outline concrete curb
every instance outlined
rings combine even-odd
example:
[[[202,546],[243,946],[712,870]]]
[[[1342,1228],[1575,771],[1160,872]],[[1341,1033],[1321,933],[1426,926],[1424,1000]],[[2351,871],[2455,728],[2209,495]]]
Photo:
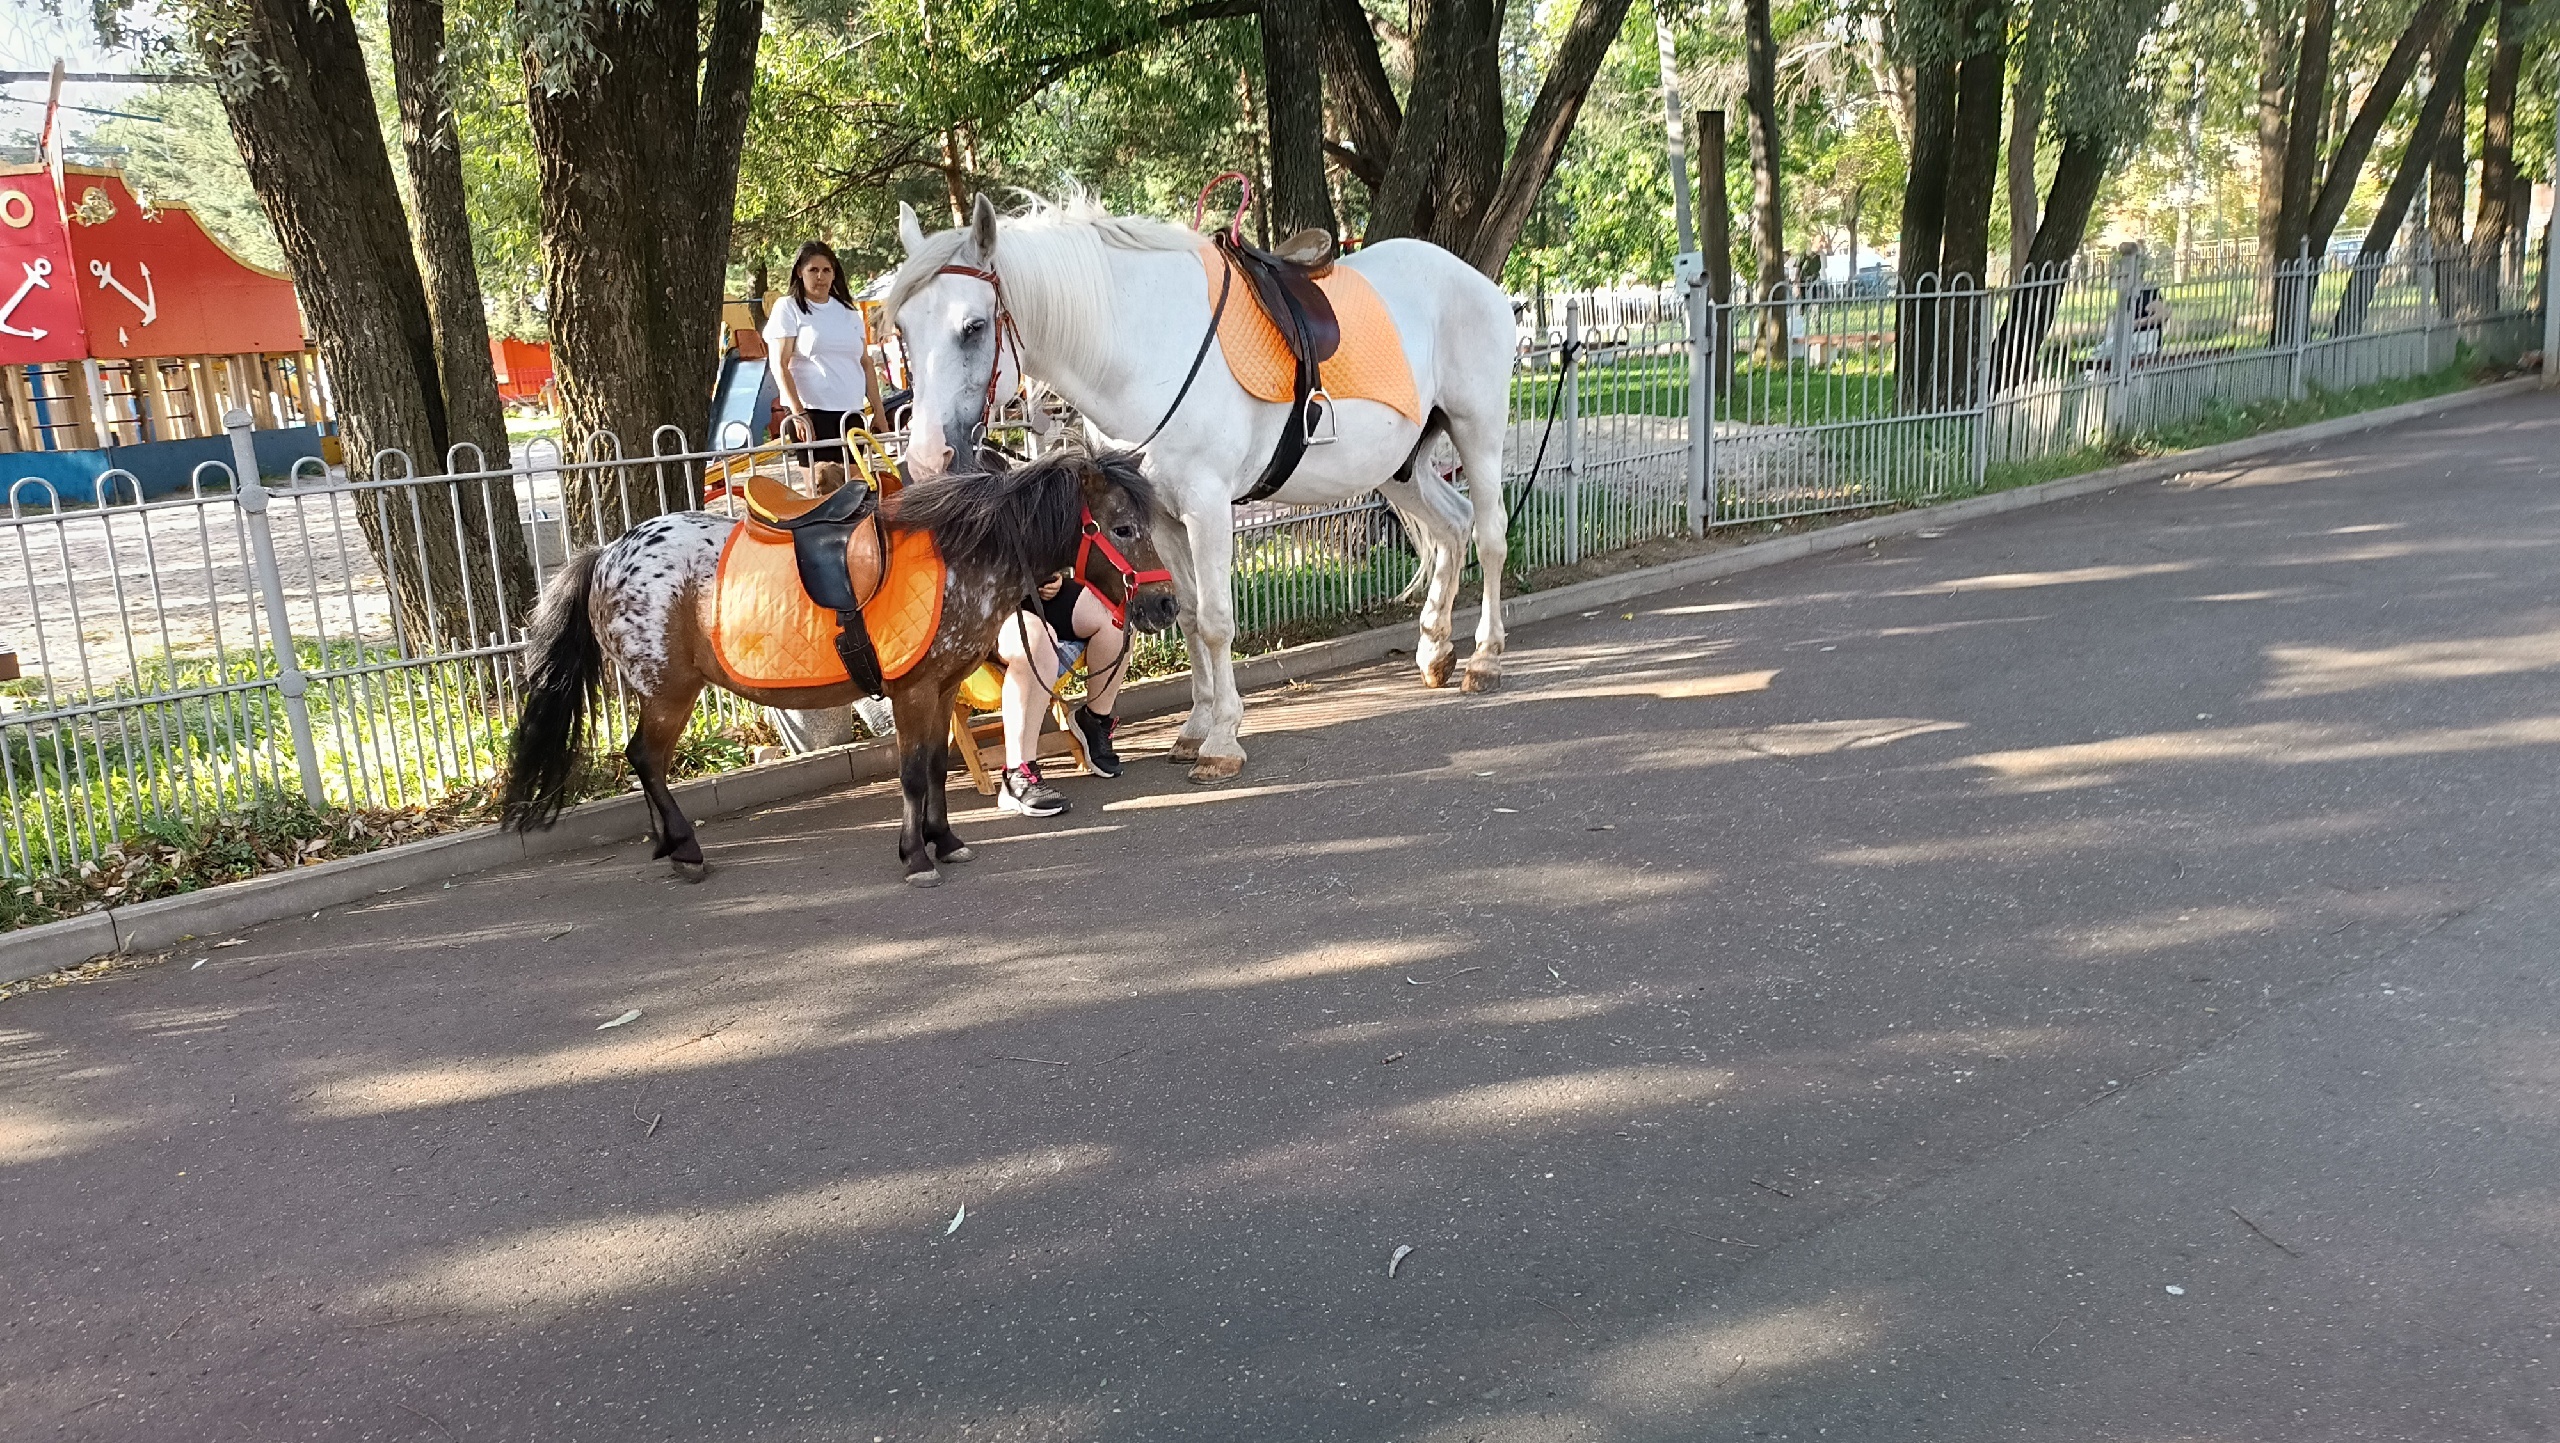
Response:
[[[631,841],[648,830],[640,798],[634,793],[570,808],[551,831],[522,836],[486,828],[0,934],[0,985],[114,954],[148,951],[510,863]],[[1524,625],[1812,556],[2307,447],[2538,390],[2539,377],[2526,377],[2035,485],[1745,543],[1726,550],[1513,597],[1506,604],[1506,622]],[[700,821],[896,776],[896,752],[884,742],[865,741],[675,786],[686,815]],[[1415,646],[1413,626],[1407,623],[1293,647],[1236,663],[1237,686],[1245,692],[1373,662]],[[1133,684],[1121,692],[1120,715],[1141,718],[1180,709],[1191,701],[1188,673]],[[1455,629],[1463,634],[1477,613],[1461,610]]]

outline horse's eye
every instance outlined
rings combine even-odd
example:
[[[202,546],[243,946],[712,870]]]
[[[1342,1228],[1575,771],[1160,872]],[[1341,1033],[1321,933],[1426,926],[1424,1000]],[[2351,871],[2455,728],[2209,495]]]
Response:
[[[1123,541],[1134,541],[1139,535],[1138,528],[1132,525],[1120,524],[1112,528],[1113,534],[1116,539]]]
[[[973,318],[965,323],[961,329],[961,335],[964,340],[975,340],[987,330],[987,322],[982,318]]]

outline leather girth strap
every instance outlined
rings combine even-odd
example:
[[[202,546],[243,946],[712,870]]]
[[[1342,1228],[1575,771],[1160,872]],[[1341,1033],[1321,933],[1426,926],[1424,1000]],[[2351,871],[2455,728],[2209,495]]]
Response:
[[[1342,335],[1331,304],[1315,281],[1331,265],[1305,266],[1242,242],[1230,233],[1220,233],[1214,241],[1230,266],[1245,276],[1252,294],[1281,336],[1294,361],[1291,411],[1276,447],[1255,483],[1235,504],[1266,500],[1286,483],[1300,464],[1319,418],[1311,408],[1311,400],[1321,388],[1321,364],[1338,350]]]
[[[761,515],[756,519],[791,534],[799,578],[811,601],[835,614],[838,626],[834,645],[850,679],[868,696],[881,696],[886,689],[881,664],[861,609],[861,590],[877,590],[885,557],[877,522],[878,496],[869,486],[854,480],[793,517]],[[854,576],[856,550],[867,553],[870,586],[866,589]]]

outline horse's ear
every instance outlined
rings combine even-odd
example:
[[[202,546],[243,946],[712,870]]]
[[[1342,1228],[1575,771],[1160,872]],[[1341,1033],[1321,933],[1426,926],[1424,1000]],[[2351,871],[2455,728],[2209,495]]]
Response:
[[[899,205],[897,228],[899,237],[907,254],[911,257],[920,251],[925,243],[926,237],[916,211],[910,203],[901,200]]]
[[[970,221],[970,244],[980,265],[992,265],[998,234],[998,212],[992,201],[981,193],[975,200]]]

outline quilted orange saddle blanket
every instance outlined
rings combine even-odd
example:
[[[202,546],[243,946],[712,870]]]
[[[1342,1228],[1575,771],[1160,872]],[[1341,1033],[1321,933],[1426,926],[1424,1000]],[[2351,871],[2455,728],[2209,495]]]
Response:
[[[812,602],[801,582],[790,533],[749,520],[735,526],[720,558],[712,601],[709,633],[715,654],[734,682],[767,689],[815,687],[845,683],[849,677],[835,649],[836,615]],[[902,676],[925,657],[938,630],[945,583],[945,565],[928,532],[893,532],[879,588],[861,609],[886,678]]]
[[[1423,420],[1411,371],[1396,325],[1371,283],[1349,267],[1336,265],[1316,282],[1333,308],[1342,333],[1340,347],[1319,367],[1322,386],[1336,400],[1363,399],[1391,406],[1418,425]],[[1258,399],[1284,404],[1292,400],[1295,364],[1278,329],[1254,301],[1249,281],[1235,276],[1218,327],[1220,348],[1236,381]],[[1215,306],[1227,261],[1215,248],[1205,246],[1199,251],[1211,306]]]

